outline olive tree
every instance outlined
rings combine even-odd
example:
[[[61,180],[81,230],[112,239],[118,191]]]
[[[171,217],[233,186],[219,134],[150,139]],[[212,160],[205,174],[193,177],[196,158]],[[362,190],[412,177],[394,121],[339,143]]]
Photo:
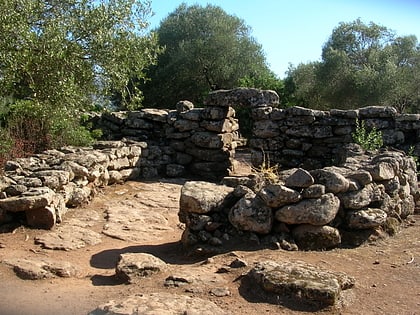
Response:
[[[197,5],[188,6],[182,3],[177,9],[166,17],[155,30],[158,36],[160,45],[165,47],[165,51],[159,56],[157,65],[150,68],[148,73],[151,79],[143,87],[146,106],[161,107],[172,107],[178,100],[186,99],[199,103],[210,90],[232,88],[238,86],[241,78],[247,77],[251,78],[261,73],[269,72],[262,48],[250,34],[251,30],[242,19],[228,14],[218,6],[208,5],[204,7]]]
[[[340,23],[338,27],[334,29],[330,37],[323,47],[322,52],[322,60],[307,65],[303,64],[289,71],[289,80],[293,81],[295,85],[294,95],[306,106],[320,108],[354,108],[371,105],[381,105],[394,106],[401,111],[415,111],[419,104],[420,98],[419,94],[420,89],[417,83],[420,75],[420,48],[415,36],[398,37],[391,31],[385,27],[373,23],[365,24],[359,19],[350,23]]]
[[[145,68],[156,62],[160,49],[155,35],[149,32],[147,20],[151,13],[149,1],[132,0],[8,0],[0,2],[0,112],[3,128],[18,120],[31,121],[31,114],[38,117],[31,122],[42,124],[46,134],[44,138],[53,139],[79,128],[76,120],[82,111],[98,104],[104,105],[112,94],[118,93],[123,96],[124,106],[131,108],[140,105],[142,98],[140,91],[126,88],[133,74],[140,80],[146,79]]]

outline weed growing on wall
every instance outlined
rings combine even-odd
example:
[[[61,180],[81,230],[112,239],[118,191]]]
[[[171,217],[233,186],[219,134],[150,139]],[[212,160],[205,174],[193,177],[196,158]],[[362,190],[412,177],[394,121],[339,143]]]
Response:
[[[383,143],[382,132],[373,127],[369,131],[367,128],[364,120],[360,121],[358,118],[356,121],[356,130],[352,134],[353,141],[361,146],[365,150],[376,150],[382,147]]]
[[[273,184],[278,182],[279,180],[278,169],[278,165],[271,165],[270,160],[268,155],[263,151],[262,153],[263,155],[263,160],[261,164],[257,167],[252,167],[252,170],[258,174],[258,175],[262,176],[267,184]]]

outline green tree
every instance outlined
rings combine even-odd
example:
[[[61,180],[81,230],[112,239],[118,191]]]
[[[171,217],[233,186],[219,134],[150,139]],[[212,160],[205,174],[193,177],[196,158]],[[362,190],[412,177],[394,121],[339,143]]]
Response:
[[[31,120],[31,113],[36,113],[36,121],[43,125],[43,129],[51,137],[67,134],[66,139],[72,141],[79,136],[69,135],[62,129],[78,130],[78,121],[81,111],[92,108],[98,102],[102,106],[108,101],[111,94],[117,92],[121,95],[125,106],[129,108],[139,106],[142,98],[140,91],[126,89],[133,74],[140,80],[146,79],[145,68],[154,63],[160,50],[155,34],[148,32],[147,18],[151,13],[149,1],[129,0],[1,0],[0,7],[0,113],[4,129],[15,120],[18,113]],[[63,144],[63,140],[51,143]],[[21,109],[26,106],[28,110]]]
[[[289,72],[289,78],[295,85],[294,95],[308,107],[324,108],[355,108],[371,105],[383,105],[396,106],[400,111],[417,109],[419,102],[419,88],[417,83],[420,74],[419,67],[420,51],[416,36],[396,37],[394,33],[385,27],[373,23],[365,24],[359,19],[350,23],[340,23],[323,47],[322,52],[322,61],[305,65],[301,65]]]
[[[178,100],[187,99],[199,104],[210,90],[232,88],[238,86],[241,78],[252,77],[269,72],[262,48],[250,34],[250,29],[243,20],[228,14],[219,7],[211,5],[204,7],[197,5],[187,6],[184,2],[176,10],[163,20],[155,31],[158,36],[160,45],[166,48],[164,53],[159,56],[157,65],[150,68],[149,74],[151,79],[141,88],[144,92],[146,105],[154,107],[173,107]]]

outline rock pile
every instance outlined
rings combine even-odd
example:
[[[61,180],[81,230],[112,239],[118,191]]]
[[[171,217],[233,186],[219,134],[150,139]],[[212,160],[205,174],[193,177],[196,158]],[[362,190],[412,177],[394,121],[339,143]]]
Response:
[[[188,247],[216,250],[223,245],[238,237],[247,237],[248,242],[264,243],[290,250],[298,249],[326,249],[336,247],[343,243],[357,245],[359,241],[384,232],[393,233],[401,220],[414,213],[417,184],[416,164],[413,159],[400,152],[394,151],[384,151],[375,155],[371,154],[351,154],[356,147],[352,146],[347,152],[347,157],[342,165],[309,171],[300,168],[290,169],[280,173],[278,182],[258,185],[257,176],[243,177],[227,177],[222,181],[223,185],[201,182],[187,182],[181,190],[179,219],[187,225],[182,237],[183,244]]]

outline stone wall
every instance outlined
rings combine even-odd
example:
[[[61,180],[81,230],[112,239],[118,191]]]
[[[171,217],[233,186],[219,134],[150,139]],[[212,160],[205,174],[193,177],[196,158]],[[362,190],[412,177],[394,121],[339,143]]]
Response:
[[[148,149],[147,144],[143,142],[123,141],[100,141],[90,148],[81,148],[65,147],[59,150],[51,150],[26,158],[19,158],[15,160],[6,162],[3,176],[0,176],[0,225],[13,222],[23,221],[28,225],[32,227],[49,229],[59,222],[68,210],[86,203],[96,195],[98,188],[115,183],[120,183],[131,178],[138,178],[140,173],[147,171],[139,160],[144,160]]]
[[[147,143],[147,159],[139,161],[141,165],[147,166],[147,172],[141,174],[141,178],[149,178],[161,176],[177,177],[186,176],[198,176],[205,179],[218,180],[231,173],[233,166],[232,160],[234,156],[239,126],[233,108],[223,104],[211,102],[204,108],[194,108],[193,104],[187,101],[182,101],[177,104],[177,110],[168,110],[146,109],[130,112],[113,112],[93,117],[92,121],[95,127],[103,130],[105,139],[112,140],[128,139]]]
[[[420,156],[420,114],[398,114],[394,108],[388,107],[367,107],[354,110],[339,110],[321,111],[298,107],[283,109],[276,108],[275,104],[263,104],[252,111],[252,117],[254,121],[253,136],[249,143],[252,153],[252,164],[261,165],[264,161],[273,165],[278,164],[281,168],[300,167],[311,169],[338,164],[341,156],[340,152],[345,145],[353,142],[352,135],[356,128],[356,120],[363,121],[368,131],[373,127],[382,132],[384,146],[402,149],[407,152],[411,146],[415,155]]]
[[[267,182],[264,177],[253,175],[246,177],[226,177],[220,185],[203,182],[190,181],[183,186],[180,201],[179,219],[186,225],[182,238],[183,245],[199,252],[216,252],[233,244],[262,245],[289,250],[319,250],[332,248],[343,245],[348,246],[359,245],[365,241],[395,233],[403,219],[414,213],[415,201],[418,197],[416,165],[413,159],[401,152],[393,151],[384,151],[377,154],[365,154],[357,144],[346,148],[346,157],[340,166],[326,167],[309,171],[301,168],[288,169],[280,173],[278,180]]]

